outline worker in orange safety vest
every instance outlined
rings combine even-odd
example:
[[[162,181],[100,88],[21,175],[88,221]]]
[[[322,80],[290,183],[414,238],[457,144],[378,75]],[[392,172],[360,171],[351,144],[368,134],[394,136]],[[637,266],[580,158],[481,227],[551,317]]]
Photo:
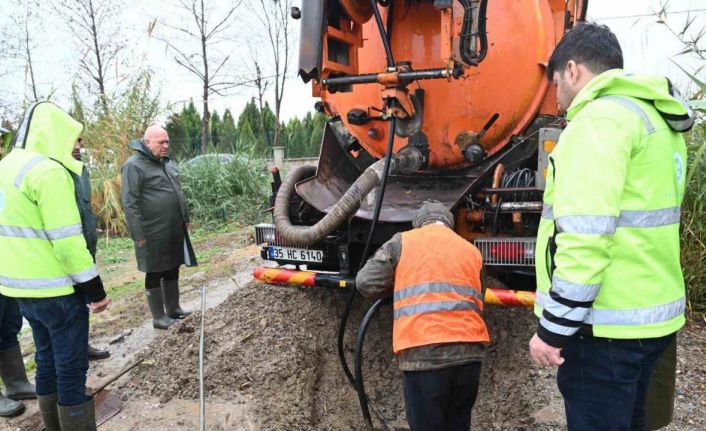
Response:
[[[400,369],[404,372],[404,390],[407,419],[412,431],[429,430],[469,431],[471,422],[471,412],[477,396],[481,365],[489,337],[483,317],[482,258],[479,250],[452,230],[455,218],[441,202],[430,201],[424,203],[413,221],[414,230],[397,234],[382,246],[357,274],[356,287],[363,296],[379,298],[392,294],[394,302],[393,351],[398,356]]]

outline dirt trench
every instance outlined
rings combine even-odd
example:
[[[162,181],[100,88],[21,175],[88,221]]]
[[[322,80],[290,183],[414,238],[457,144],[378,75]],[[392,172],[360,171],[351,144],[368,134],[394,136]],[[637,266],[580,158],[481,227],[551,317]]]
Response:
[[[269,286],[253,282],[242,283],[229,277],[210,281],[215,306],[206,313],[206,360],[205,364],[206,430],[364,430],[355,390],[350,387],[339,365],[336,346],[337,325],[347,296],[342,292]],[[102,378],[137,358],[144,358],[143,364],[110,388],[122,395],[123,411],[100,428],[107,431],[158,430],[184,431],[198,429],[198,383],[197,374],[200,313],[195,313],[178,325],[150,337],[143,337],[139,328],[129,337],[140,338],[115,351],[114,363],[94,364],[90,373]],[[493,342],[489,348],[484,365],[479,398],[474,410],[473,430],[556,431],[566,429],[562,400],[556,388],[555,370],[532,367],[528,358],[527,342],[535,330],[536,320],[528,310],[489,308],[485,314]],[[366,390],[393,430],[406,430],[401,375],[391,351],[390,306],[382,308],[370,327],[366,341],[364,368]],[[706,429],[706,341],[703,336],[705,324],[693,321],[680,335],[676,411],[675,422],[664,431],[693,431]],[[370,302],[359,300],[352,311],[346,346],[350,362],[355,332]],[[0,429],[25,430],[32,428],[4,427],[0,423]]]
[[[355,392],[349,385],[339,365],[336,347],[337,324],[345,304],[345,296],[339,292],[268,286],[252,282],[235,292],[221,305],[207,313],[205,384],[208,398],[220,402],[224,400],[243,405],[239,417],[230,417],[230,425],[213,424],[213,429],[312,430],[364,430]],[[494,342],[489,348],[484,368],[479,399],[474,410],[473,430],[565,430],[562,401],[556,387],[554,370],[531,367],[527,352],[527,342],[534,332],[536,321],[528,310],[490,308],[485,315]],[[170,398],[195,399],[198,395],[197,375],[199,316],[195,314],[167,336],[158,341],[142,354],[152,364],[171,364],[167,367],[141,367],[123,389],[168,402]],[[370,328],[367,336],[364,367],[366,387],[369,395],[394,430],[406,430],[401,375],[391,351],[391,330],[390,307],[382,309]],[[675,430],[706,430],[706,417],[688,411],[687,405],[684,417],[668,429]],[[353,309],[346,345],[351,362],[355,330],[370,303],[360,300]],[[702,365],[696,370],[703,378],[704,370]],[[700,402],[697,398],[692,407],[697,409]],[[704,357],[702,348],[697,355]]]

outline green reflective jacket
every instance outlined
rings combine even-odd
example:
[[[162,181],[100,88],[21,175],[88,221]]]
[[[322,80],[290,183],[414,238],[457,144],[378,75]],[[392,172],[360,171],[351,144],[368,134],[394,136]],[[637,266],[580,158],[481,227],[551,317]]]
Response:
[[[94,279],[98,274],[82,232],[80,215],[76,206],[74,186],[70,173],[81,175],[83,164],[71,157],[72,148],[82,130],[82,126],[52,103],[40,102],[29,109],[18,132],[13,151],[0,162],[0,293],[5,296],[38,298],[62,296],[74,293],[74,285]]]
[[[561,348],[581,327],[599,337],[633,339],[658,337],[676,332],[684,323],[685,289],[680,263],[679,221],[686,176],[686,146],[680,131],[687,131],[693,123],[693,114],[685,103],[672,95],[673,90],[668,80],[660,77],[628,76],[621,70],[611,70],[596,77],[577,95],[567,113],[569,123],[551,157],[536,250],[537,298],[535,313],[541,319],[537,334],[548,344]]]

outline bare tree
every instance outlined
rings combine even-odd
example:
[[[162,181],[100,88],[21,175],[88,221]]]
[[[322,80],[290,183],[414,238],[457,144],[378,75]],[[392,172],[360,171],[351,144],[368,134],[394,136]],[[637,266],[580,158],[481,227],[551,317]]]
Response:
[[[35,71],[35,60],[38,56],[36,51],[38,47],[37,36],[39,32],[38,28],[41,24],[41,5],[33,0],[21,1],[15,0],[13,9],[17,12],[9,16],[9,26],[4,29],[2,39],[6,41],[0,49],[0,55],[11,60],[11,69],[17,69],[20,62],[24,71],[24,83],[23,96],[25,104],[35,102],[44,97],[39,89],[39,84]],[[7,70],[0,76],[7,74]]]
[[[233,1],[228,8],[223,11],[219,11],[218,18],[213,19],[216,0],[178,0],[178,7],[189,16],[188,25],[180,25],[163,22],[166,27],[176,31],[189,39],[194,48],[190,50],[170,38],[162,38],[175,53],[175,61],[179,65],[198,78],[202,85],[202,95],[203,111],[201,137],[201,152],[206,153],[210,140],[210,121],[209,98],[212,94],[223,95],[229,90],[242,84],[227,74],[227,66],[232,54],[224,54],[218,51],[215,46],[224,40],[223,34],[235,20],[235,13],[243,0]]]
[[[280,142],[281,126],[280,116],[282,103],[291,60],[291,53],[294,40],[289,12],[293,4],[292,0],[258,0],[251,3],[251,8],[263,27],[270,50],[274,83],[275,101],[275,129],[273,146],[278,146]]]
[[[35,77],[34,64],[32,54],[36,47],[35,43],[30,35],[29,22],[31,13],[28,9],[22,18],[15,19],[15,25],[17,26],[20,33],[20,43],[19,50],[25,62],[26,79],[24,80],[29,83],[29,88],[31,93],[31,97],[24,96],[30,102],[35,102],[39,100],[37,85],[37,81]]]
[[[115,66],[117,71],[117,56],[124,46],[124,39],[120,36],[119,17],[122,4],[119,0],[55,0],[54,9],[65,21],[69,30],[73,35],[83,54],[79,60],[81,68],[98,88],[99,96],[99,104],[104,114],[108,116],[109,108],[107,89],[108,71]]]

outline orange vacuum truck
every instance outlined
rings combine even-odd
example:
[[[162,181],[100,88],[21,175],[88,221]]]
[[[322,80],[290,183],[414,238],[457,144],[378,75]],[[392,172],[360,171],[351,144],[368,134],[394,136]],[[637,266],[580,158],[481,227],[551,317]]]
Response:
[[[284,265],[294,265],[297,269],[256,268],[254,277],[267,283],[325,287],[350,290],[349,306],[354,297],[352,286],[356,272],[372,252],[398,232],[409,230],[416,211],[426,199],[442,201],[456,216],[456,232],[480,248],[488,276],[500,282],[486,292],[486,302],[509,306],[532,306],[535,291],[534,254],[549,155],[556,144],[564,124],[557,105],[554,87],[545,75],[548,59],[565,32],[585,17],[589,0],[308,0],[292,10],[292,17],[301,21],[299,76],[312,85],[316,111],[329,115],[322,141],[318,165],[293,168],[283,181],[276,167],[273,171],[273,224],[256,225],[256,240],[262,247],[262,258]],[[339,352],[345,373],[358,387],[362,405],[366,402],[361,379],[354,379],[343,354],[343,335],[350,306],[342,318],[339,334]]]

